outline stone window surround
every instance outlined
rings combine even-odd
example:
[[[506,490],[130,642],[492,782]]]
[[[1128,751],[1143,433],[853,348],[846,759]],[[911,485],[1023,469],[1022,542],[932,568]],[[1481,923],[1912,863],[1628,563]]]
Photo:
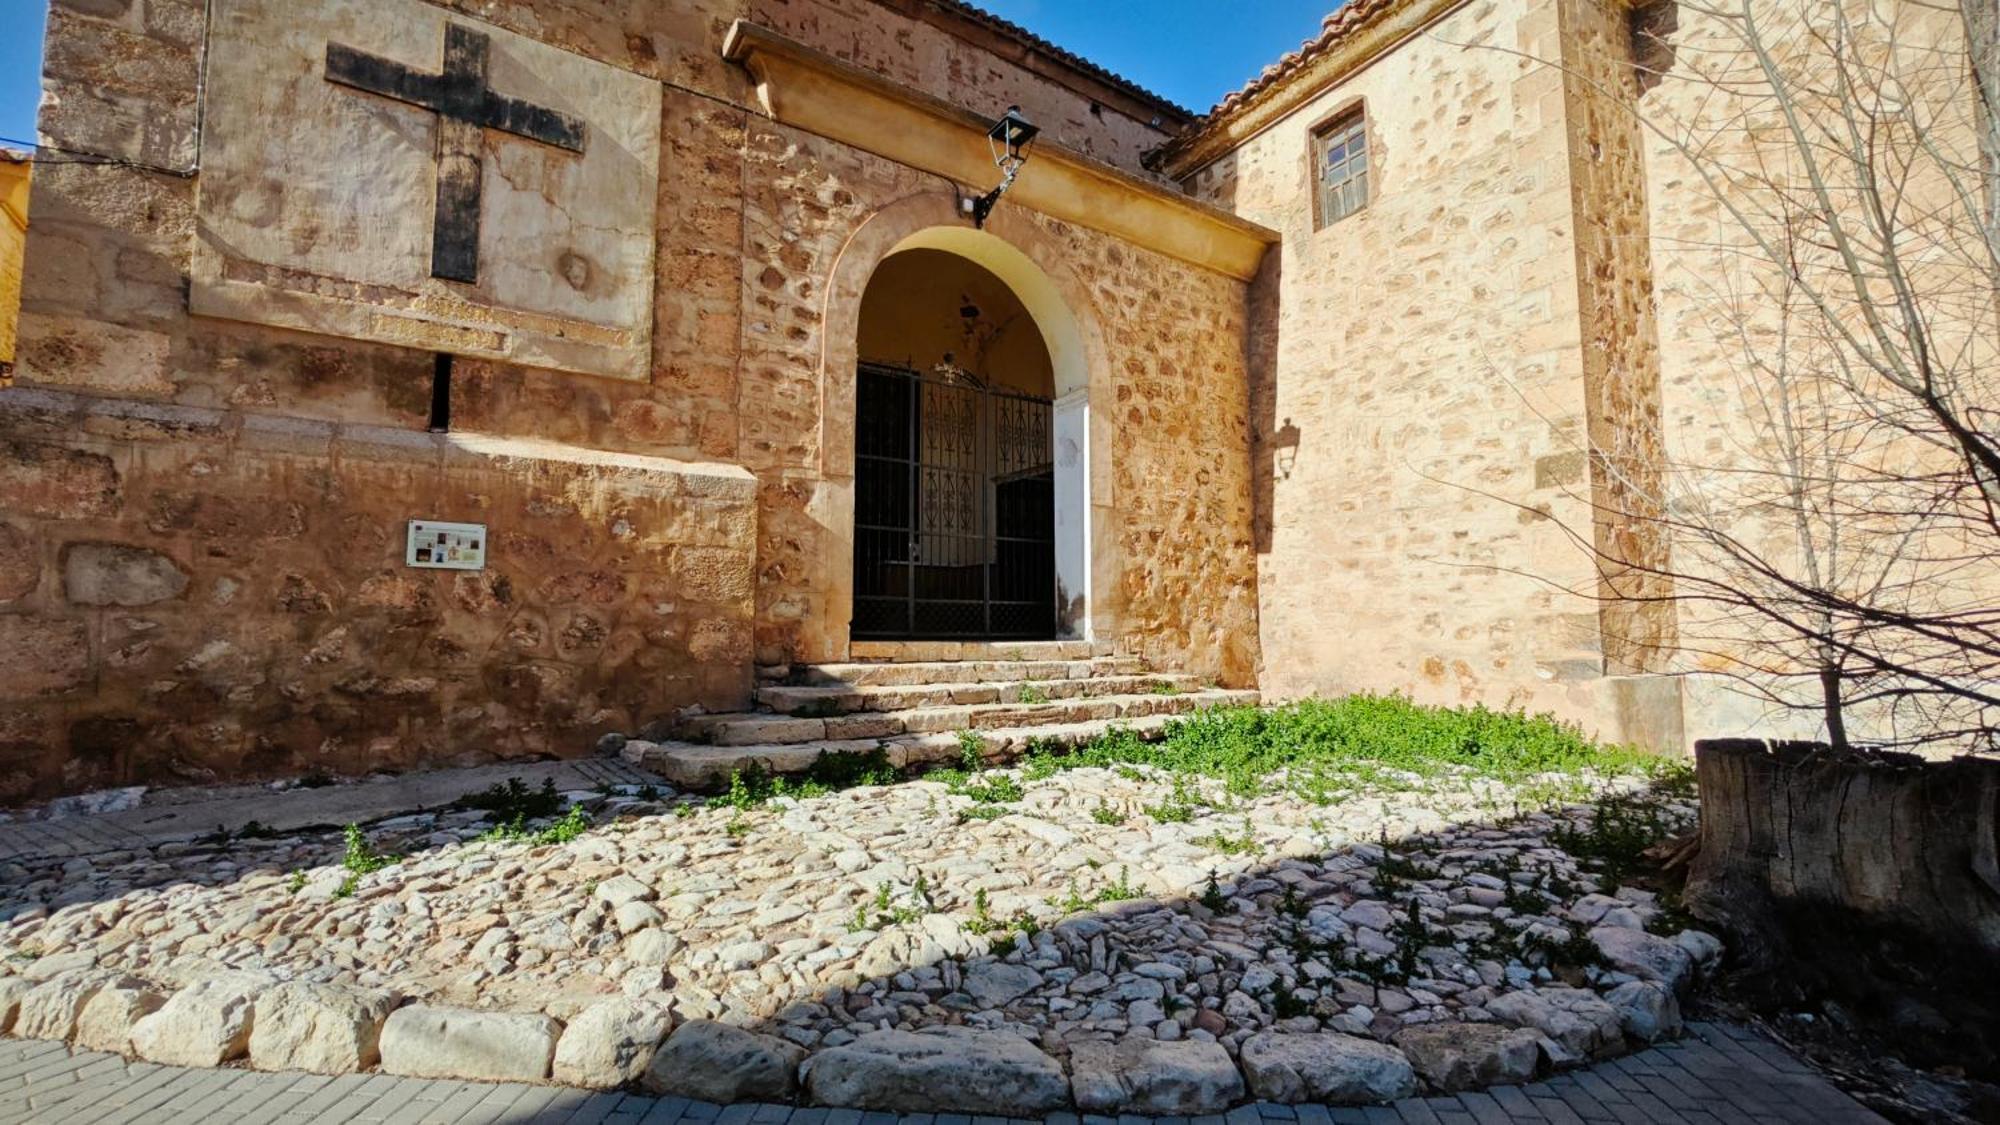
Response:
[[[1370,121],[1364,96],[1356,95],[1343,100],[1313,120],[1306,130],[1305,168],[1312,210],[1312,229],[1316,232],[1327,229],[1367,209],[1373,202],[1380,173],[1376,132]],[[1329,220],[1326,216],[1325,182],[1322,172],[1320,155],[1328,138],[1355,125],[1361,126],[1366,165],[1361,174],[1363,181],[1363,200],[1350,210]]]

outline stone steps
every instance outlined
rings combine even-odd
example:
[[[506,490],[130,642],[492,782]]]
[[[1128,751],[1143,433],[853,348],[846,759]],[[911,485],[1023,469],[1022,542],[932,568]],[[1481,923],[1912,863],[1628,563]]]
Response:
[[[866,753],[881,749],[896,768],[956,760],[963,751],[956,731],[877,739],[849,739],[799,743],[723,746],[683,742],[628,742],[621,752],[626,760],[678,786],[693,789],[725,788],[733,774],[754,768],[773,774],[804,773],[823,753]],[[1066,747],[1087,742],[1119,727],[1147,740],[1159,738],[1175,714],[1160,713],[1125,720],[1100,720],[981,730],[985,755],[990,760],[1004,760],[1018,756],[1037,743]]]
[[[677,734],[682,740],[719,746],[740,746],[889,738],[904,735],[1053,725],[1183,713],[1203,706],[1256,703],[1256,692],[1204,690],[1190,692],[1107,695],[1033,703],[1005,702],[948,705],[803,718],[763,713],[729,713],[694,717],[681,723]]]
[[[1137,657],[1098,656],[1073,659],[985,659],[954,661],[876,662],[863,661],[802,666],[790,671],[790,678],[799,686],[847,687],[902,686],[1018,682],[1041,682],[1144,674],[1147,666]]]
[[[1149,674],[1145,675],[1101,675],[1076,678],[1031,680],[1017,679],[987,682],[952,682],[905,685],[786,685],[761,687],[757,692],[758,702],[776,713],[797,717],[896,711],[947,706],[1032,701],[1039,695],[1044,701],[1115,695],[1172,694],[1202,690],[1204,686],[1198,677],[1181,674]]]
[[[1007,660],[1017,661],[1081,660],[1110,655],[1109,647],[1082,640],[1043,641],[855,641],[850,644],[850,658],[857,662],[882,662],[915,663]]]
[[[1139,657],[1110,655],[1086,642],[912,642],[853,644],[849,662],[763,670],[756,695],[759,711],[685,716],[667,727],[665,740],[652,736],[625,744],[625,758],[680,785],[723,786],[734,772],[755,767],[777,774],[804,771],[824,752],[866,753],[882,747],[896,767],[957,758],[961,731],[978,731],[993,759],[1017,754],[1039,738],[1067,745],[1097,737],[1117,725],[1156,735],[1171,717],[1209,706],[1257,704],[1257,692],[1214,688],[1187,674],[1151,671]]]

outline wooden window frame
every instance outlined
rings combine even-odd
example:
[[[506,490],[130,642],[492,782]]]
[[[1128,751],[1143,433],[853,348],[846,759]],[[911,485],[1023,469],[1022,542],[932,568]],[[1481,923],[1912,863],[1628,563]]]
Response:
[[[1372,203],[1377,169],[1375,157],[1374,132],[1369,122],[1364,101],[1358,99],[1348,102],[1321,117],[1308,129],[1307,170],[1310,183],[1314,231],[1325,230],[1367,209]],[[1329,218],[1326,178],[1323,173],[1323,154],[1335,137],[1351,133],[1357,126],[1360,131],[1360,153],[1363,159],[1359,175],[1347,177],[1343,184],[1361,180],[1360,201],[1339,215]]]

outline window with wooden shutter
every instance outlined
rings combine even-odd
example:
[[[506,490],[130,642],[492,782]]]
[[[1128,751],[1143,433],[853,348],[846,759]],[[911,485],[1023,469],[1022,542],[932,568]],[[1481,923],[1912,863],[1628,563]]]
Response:
[[[1364,113],[1358,109],[1339,117],[1313,134],[1313,150],[1317,215],[1316,228],[1323,228],[1362,209],[1369,201],[1369,157]]]

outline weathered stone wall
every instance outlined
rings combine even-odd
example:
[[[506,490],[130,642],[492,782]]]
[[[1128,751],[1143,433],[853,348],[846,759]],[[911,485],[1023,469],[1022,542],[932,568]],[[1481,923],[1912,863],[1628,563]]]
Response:
[[[751,664],[839,654],[818,624],[849,570],[845,533],[823,519],[826,279],[856,230],[878,213],[925,192],[951,200],[938,178],[770,121],[756,112],[747,76],[719,56],[724,31],[740,15],[985,114],[1017,101],[1058,142],[1134,169],[1157,129],[1014,61],[986,55],[897,4],[544,0],[440,5],[661,82],[661,138],[651,375],[638,383],[461,359],[451,385],[451,436],[425,436],[434,362],[427,352],[189,316],[186,306],[196,199],[196,89],[203,30],[201,0],[58,0],[50,16],[42,129],[51,143],[144,166],[57,164],[38,175],[25,285],[19,386],[0,400],[7,454],[0,480],[7,652],[37,661],[0,702],[12,796],[135,779],[251,776],[314,768],[353,770],[464,756],[587,752],[591,737],[691,703],[717,709],[746,703]],[[1256,645],[1241,331],[1244,284],[1003,204],[993,226],[1041,244],[1030,256],[1065,275],[1065,298],[1093,342],[1089,393],[1111,452],[1094,466],[1103,639],[1235,685],[1254,679]],[[486,521],[496,537],[483,580],[402,568],[403,520],[416,517]],[[119,572],[163,579],[142,605],[104,607],[77,600],[62,574],[83,544],[107,544]]]
[[[740,468],[598,453],[534,442],[346,425],[273,415],[15,389],[0,399],[0,698],[0,799],[121,782],[209,781],[304,769],[350,772],[448,760],[571,754],[604,731],[632,729],[675,701],[738,706],[748,691],[755,484]],[[480,572],[405,568],[401,513],[441,513],[491,526],[490,565]]]
[[[1643,60],[1651,69],[1636,104],[1644,120],[1645,194],[1657,296],[1667,493],[1689,529],[1709,526],[1783,569],[1903,609],[1996,604],[2000,583],[1988,536],[1958,537],[1959,522],[1929,497],[1886,481],[1919,480],[1938,452],[1884,424],[1878,407],[1907,408],[1912,400],[1895,391],[1859,406],[1882,390],[1830,323],[1862,324],[1853,284],[1835,259],[1794,142],[1741,22],[1698,6],[1661,1],[1642,6]],[[1960,171],[1975,160],[1977,107],[1957,9],[1899,2],[1810,5],[1764,0],[1748,8],[1779,72],[1809,88],[1792,106],[1809,130],[1842,136],[1836,113],[1882,114],[1871,138],[1876,170],[1895,168],[1881,188],[1895,213],[1901,267],[1926,315],[1936,377],[1973,401],[1992,396],[2000,358],[2000,307],[1992,302],[1991,264],[1950,181],[1907,127],[1922,122],[1926,148]],[[1693,674],[1685,712],[1689,737],[1823,737],[1811,649],[1791,631],[1717,601],[1677,606],[1680,633],[1696,639],[1675,656],[1676,669]],[[1754,595],[1761,582],[1702,536],[1684,531],[1674,549],[1675,568]],[[1879,701],[1848,713],[1850,738],[1909,737],[1927,724],[1893,717]],[[1853,200],[1854,167],[1839,141],[1812,145],[1836,200]],[[1859,88],[1822,102],[1800,76],[1832,73],[1838,60],[1861,75]],[[1871,221],[1857,209],[1839,221],[1871,261]],[[1879,96],[1868,84],[1890,78],[1907,83],[1891,97]],[[1868,644],[1900,655],[1892,632],[1875,632]],[[1839,12],[1849,21],[1840,37],[1805,33],[1830,28]],[[1765,690],[1806,705],[1802,710],[1773,706]],[[1826,299],[1832,322],[1808,292],[1808,284]],[[1793,489],[1806,510],[1794,519]]]
[[[1605,656],[1592,594],[1596,570],[1556,521],[1590,532],[1590,473],[1584,445],[1592,410],[1586,396],[1570,126],[1562,71],[1545,63],[1564,51],[1563,27],[1554,0],[1480,0],[1457,9],[1394,53],[1354,73],[1189,182],[1197,193],[1283,232],[1284,242],[1255,285],[1250,333],[1263,687],[1272,696],[1396,690],[1426,701],[1544,708],[1602,729]],[[1309,130],[1359,100],[1368,115],[1373,184],[1367,208],[1322,230],[1313,229]]]
[[[1649,673],[1667,668],[1676,638],[1670,544],[1663,489],[1665,473],[1660,404],[1660,364],[1648,229],[1642,126],[1636,112],[1639,72],[1635,66],[1627,5],[1593,0],[1561,0],[1557,5],[1572,197],[1592,510],[1590,541],[1599,573],[1597,610],[1607,673]]]
[[[1088,375],[1093,427],[1109,435],[1110,464],[1093,473],[1091,502],[1108,521],[1092,553],[1115,561],[1097,591],[1096,619],[1113,623],[1101,638],[1153,659],[1241,686],[1253,677],[1255,614],[1251,572],[1241,331],[1244,285],[1086,229],[1013,208],[988,225],[1058,280],[1064,301],[1097,344]],[[827,628],[816,620],[849,570],[846,541],[826,527],[827,435],[818,428],[825,377],[847,377],[823,371],[825,285],[856,229],[883,212],[925,199],[946,216],[954,203],[931,176],[753,116],[744,118],[744,326],[739,380],[740,458],[761,480],[758,659],[820,658]]]

